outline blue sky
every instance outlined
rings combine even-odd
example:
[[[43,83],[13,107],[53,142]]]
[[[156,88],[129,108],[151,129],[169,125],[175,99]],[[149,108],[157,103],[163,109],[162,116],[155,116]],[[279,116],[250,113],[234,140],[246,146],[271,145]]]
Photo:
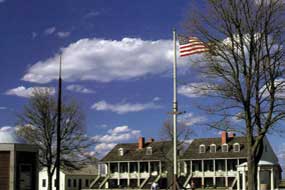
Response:
[[[168,118],[167,112],[171,111],[172,101],[172,81],[171,77],[172,61],[172,29],[176,28],[178,32],[183,33],[182,24],[193,1],[183,0],[168,1],[162,0],[149,1],[133,0],[51,0],[47,1],[31,0],[0,0],[0,39],[0,60],[2,68],[0,78],[1,82],[0,107],[1,116],[0,123],[5,129],[9,126],[15,126],[17,113],[20,113],[34,88],[49,88],[56,93],[56,82],[59,57],[60,52],[63,56],[63,95],[77,98],[86,114],[87,134],[99,142],[92,151],[106,152],[117,142],[131,142],[136,141],[138,136],[160,138],[160,131],[164,121]],[[191,62],[190,58],[178,59],[179,65],[178,87],[179,95],[179,108],[188,112],[182,116],[183,121],[195,128],[197,136],[218,136],[217,131],[207,129],[206,127],[195,125],[210,120],[197,107],[198,103],[210,101],[205,98],[193,94],[193,90],[185,84],[198,80],[190,68]],[[276,150],[285,147],[280,137],[270,137]]]

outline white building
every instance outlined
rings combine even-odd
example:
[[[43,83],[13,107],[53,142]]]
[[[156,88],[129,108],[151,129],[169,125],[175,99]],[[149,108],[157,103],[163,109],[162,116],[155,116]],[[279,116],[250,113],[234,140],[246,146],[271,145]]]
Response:
[[[247,148],[246,137],[238,137],[231,133],[223,132],[220,138],[204,138],[194,139],[186,149],[186,151],[181,151],[178,155],[178,182],[180,187],[187,188],[193,185],[197,188],[216,188],[227,189],[248,190],[247,185]],[[103,169],[99,176],[91,183],[90,189],[120,189],[124,188],[143,189],[150,189],[150,185],[156,181],[161,189],[171,188],[172,180],[172,141],[161,141],[155,142],[152,140],[144,142],[144,138],[140,138],[137,143],[118,144],[100,161]],[[258,167],[258,189],[277,190],[281,179],[281,169],[276,156],[266,136],[263,141],[263,152]]]
[[[60,173],[60,189],[65,190],[79,190],[89,188],[90,185],[93,180],[96,179],[98,171],[97,172],[97,167],[94,165],[89,165],[79,170],[61,170]],[[39,172],[39,190],[48,190],[48,177],[46,167]],[[56,172],[55,170],[52,180],[53,190],[56,190],[55,184],[56,176]]]
[[[247,165],[246,156],[247,154],[246,137],[237,137],[233,134],[228,134],[227,132],[223,132],[220,138],[207,138],[195,139],[190,145],[187,150],[180,159],[179,163],[180,165],[180,180],[184,187],[189,187],[193,182],[196,188],[219,187],[242,190],[247,190],[247,184],[246,180],[247,172]],[[261,159],[258,166],[258,174],[257,176],[258,190],[263,186],[267,189],[273,190],[277,189],[281,179],[281,168],[278,162],[278,159],[266,137],[263,139],[263,151]]]
[[[171,141],[162,141],[156,142],[151,137],[146,143],[144,138],[140,137],[137,143],[131,143],[119,144],[114,147],[100,162],[101,167],[102,169],[101,176],[95,179],[90,186],[90,189],[121,189],[125,188],[138,189],[150,189],[152,183],[157,182],[160,186],[160,188],[166,189],[169,185],[171,183],[169,179],[171,177],[171,173],[167,171],[169,171],[169,161],[172,156],[172,148],[173,146]]]

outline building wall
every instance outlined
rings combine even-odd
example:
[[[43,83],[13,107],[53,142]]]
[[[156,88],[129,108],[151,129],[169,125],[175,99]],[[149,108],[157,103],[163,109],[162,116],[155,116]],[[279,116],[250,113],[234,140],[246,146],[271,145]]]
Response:
[[[9,183],[10,167],[9,169],[10,163],[10,152],[8,151],[1,151],[0,154],[0,189],[3,190],[9,190]]]
[[[37,171],[38,173],[37,164],[37,153],[33,152],[29,152],[17,151],[16,154],[16,189],[26,189],[35,190],[37,187]]]
[[[47,171],[46,169],[42,169],[39,173],[39,186],[38,184],[39,188],[37,189],[42,190],[48,190],[48,178]],[[60,172],[60,189],[64,189],[65,190],[65,174],[62,172]],[[56,174],[56,169],[52,178],[52,190],[56,190],[55,184]]]
[[[79,190],[85,188],[85,189],[90,187],[88,186],[91,184],[92,180],[96,178],[96,175],[79,175],[73,174],[75,175],[69,174],[65,174],[62,172],[60,172],[60,188],[64,190]],[[39,190],[47,190],[48,188],[48,180],[47,171],[48,170],[44,169],[39,172]],[[55,183],[54,184],[56,177],[56,170],[55,172],[52,179],[53,185],[52,183],[53,188],[51,189],[56,190]],[[45,186],[44,188],[43,181],[44,179],[45,181]],[[88,180],[88,185],[86,185],[86,180]],[[80,185],[81,182],[81,187]]]
[[[66,175],[65,178],[65,190],[79,190],[84,188],[85,189],[89,188],[89,186],[91,183],[96,177],[95,175]]]
[[[266,137],[265,137],[263,141],[264,145],[264,150],[262,155],[261,160],[270,162],[276,164],[278,164],[278,159],[276,155],[271,146],[271,145]]]
[[[21,183],[23,186],[23,180],[25,181],[27,179],[25,175],[21,175],[24,177],[21,179],[19,178],[20,166],[22,164],[26,164],[24,163],[30,164],[30,168],[32,172],[31,177],[31,182],[26,189],[34,190],[37,190],[38,184],[37,186],[38,166],[37,162],[38,160],[38,150],[37,146],[33,145],[25,144],[0,143],[0,153],[2,153],[0,157],[0,159],[3,158],[0,161],[0,168],[2,164],[2,169],[0,169],[0,173],[3,172],[2,175],[3,176],[5,172],[5,181],[0,182],[0,190],[15,190],[24,189],[26,188],[20,188]],[[6,181],[8,179],[9,183],[7,186]],[[6,152],[6,156],[2,156],[5,154]],[[21,152],[24,154],[19,154]],[[9,161],[7,160],[8,158],[9,156]],[[24,167],[21,168],[24,169]],[[8,167],[8,172],[7,170]],[[8,173],[8,178],[7,176]]]

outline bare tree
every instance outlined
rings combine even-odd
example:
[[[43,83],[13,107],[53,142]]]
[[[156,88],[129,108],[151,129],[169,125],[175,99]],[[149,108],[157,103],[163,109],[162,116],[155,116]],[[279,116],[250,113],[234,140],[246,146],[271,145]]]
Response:
[[[177,137],[179,145],[187,140],[189,140],[190,137],[193,136],[194,131],[188,126],[181,122],[179,122],[177,128]],[[173,124],[172,120],[168,119],[164,122],[163,126],[160,131],[160,135],[162,140],[168,140],[173,141]]]
[[[237,128],[235,129],[243,132],[247,139],[247,144],[248,150],[247,154],[248,174],[248,189],[253,190],[257,188],[256,180],[257,174],[257,165],[260,159],[262,152],[263,139],[270,129],[285,117],[284,103],[284,40],[284,0],[208,0],[203,2],[205,10],[191,10],[190,19],[185,23],[191,34],[196,36],[207,42],[210,49],[210,53],[198,61],[201,71],[201,78],[208,83],[199,90],[204,90],[210,97],[215,98],[212,107],[206,110],[215,114],[219,119],[214,127],[218,127],[219,121],[223,120],[227,120],[231,117],[237,117],[244,122],[244,128]]]
[[[194,136],[195,135],[194,130],[193,130],[183,122],[178,122],[176,136],[177,134],[177,141],[178,139],[177,145],[177,149],[176,149],[178,157],[180,157],[186,148],[188,147],[190,138]],[[161,140],[174,142],[173,141],[173,122],[171,119],[167,119],[164,123],[160,131]],[[173,186],[173,154],[172,150],[170,155],[168,150],[166,151],[164,155],[165,155],[164,159],[165,159],[167,167],[168,174],[167,176],[169,183],[169,187]],[[183,185],[179,179],[178,177],[177,181],[180,187]],[[179,163],[182,164],[183,162]]]
[[[40,90],[34,93],[25,107],[23,113],[19,117],[19,123],[20,127],[18,132],[20,136],[24,137],[29,142],[38,145],[39,149],[39,162],[42,167],[47,167],[48,181],[48,189],[52,190],[52,177],[56,168],[56,145],[57,107],[55,98],[47,91]],[[62,105],[61,134],[61,168],[70,169],[78,169],[91,160],[91,159],[86,153],[91,144],[88,138],[85,134],[84,127],[84,116],[76,102],[71,101]]]

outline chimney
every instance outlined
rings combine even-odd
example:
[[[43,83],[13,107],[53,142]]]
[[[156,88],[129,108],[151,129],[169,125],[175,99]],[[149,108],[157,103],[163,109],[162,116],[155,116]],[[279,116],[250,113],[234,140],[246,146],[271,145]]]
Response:
[[[154,138],[149,138],[147,142],[147,143],[151,143],[154,142]]]
[[[230,134],[229,132],[229,138],[232,139],[236,136],[236,134],[231,132]]]
[[[144,148],[145,140],[145,138],[143,137],[139,137],[138,142],[138,149],[140,150]]]
[[[222,131],[221,136],[221,144],[223,144],[227,143],[228,135],[228,134],[226,131]]]

